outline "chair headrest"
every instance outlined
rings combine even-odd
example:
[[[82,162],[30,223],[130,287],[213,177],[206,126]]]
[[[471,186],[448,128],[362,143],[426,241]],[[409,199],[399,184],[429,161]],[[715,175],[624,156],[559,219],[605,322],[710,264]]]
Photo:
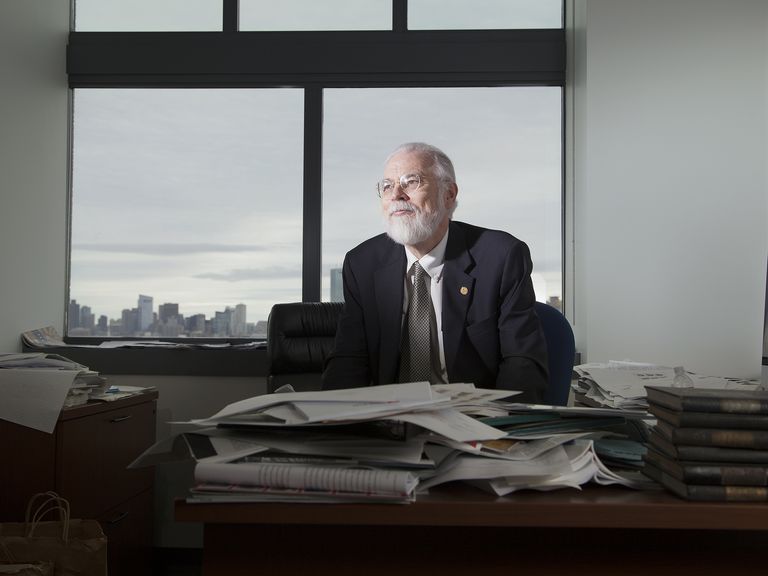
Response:
[[[271,374],[283,373],[314,372],[321,372],[325,359],[333,350],[337,325],[343,306],[341,302],[313,302],[311,303],[293,303],[277,304],[272,307],[268,322],[268,353]]]

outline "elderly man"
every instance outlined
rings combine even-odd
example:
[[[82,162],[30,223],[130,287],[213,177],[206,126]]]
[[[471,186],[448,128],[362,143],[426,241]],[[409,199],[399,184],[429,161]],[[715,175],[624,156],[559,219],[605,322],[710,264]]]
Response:
[[[450,382],[470,382],[480,387],[523,391],[515,400],[533,402],[541,400],[547,385],[547,356],[545,340],[534,309],[535,298],[530,276],[532,265],[528,245],[506,233],[452,221],[458,190],[452,162],[441,150],[424,143],[408,143],[397,148],[386,161],[383,178],[377,185],[386,232],[364,242],[346,254],[343,266],[344,309],[340,318],[334,350],[326,362],[323,378],[324,390],[411,381]]]

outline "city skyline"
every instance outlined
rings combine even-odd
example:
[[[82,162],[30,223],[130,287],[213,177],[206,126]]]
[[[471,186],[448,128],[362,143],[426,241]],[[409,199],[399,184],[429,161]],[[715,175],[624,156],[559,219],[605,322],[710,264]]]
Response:
[[[84,303],[78,303],[76,298],[68,302],[67,335],[75,337],[95,336],[100,337],[158,337],[162,338],[187,337],[229,337],[266,338],[266,319],[261,319],[254,322],[247,322],[247,308],[246,304],[225,305],[223,311],[216,311],[210,319],[201,313],[184,314],[180,312],[180,303],[167,302],[158,305],[155,312],[153,296],[139,294],[137,301],[137,306],[133,308],[123,308],[119,318],[110,318],[105,314],[97,314],[91,307]]]
[[[74,337],[94,336],[99,337],[157,337],[161,338],[188,337],[223,337],[266,338],[268,318],[247,322],[247,305],[240,303],[233,306],[225,305],[223,311],[218,311],[209,319],[202,313],[184,314],[180,312],[180,303],[167,303],[159,304],[155,313],[153,297],[139,294],[136,308],[122,308],[120,318],[111,318],[101,313],[96,321],[96,316],[91,307],[74,299],[68,302],[67,335]],[[341,268],[331,269],[331,301],[344,302],[343,295]],[[557,296],[551,296],[546,302],[562,312],[562,300]]]
[[[137,301],[137,307],[133,308],[120,307],[120,312],[109,314],[102,311],[97,316],[107,319],[101,323],[107,327],[103,332],[109,332],[109,327],[120,321],[124,321],[126,311],[135,311],[137,315],[138,328],[135,332],[145,332],[152,321],[164,321],[169,317],[178,316],[186,319],[198,316],[214,318],[223,312],[215,309],[211,315],[196,309],[192,314],[183,314],[180,310],[180,306],[190,307],[188,304],[177,302],[166,302],[157,305],[157,312],[154,312],[154,297],[139,293]],[[100,324],[96,321],[97,314],[89,304],[77,302],[78,298],[69,298],[68,307],[67,334],[71,336],[80,336],[99,335],[92,332],[85,335],[79,328],[94,328]],[[263,315],[257,312],[254,316],[260,316],[249,323],[247,316],[247,305],[241,302],[234,305],[219,303],[216,308],[224,307],[224,313],[231,308],[242,311],[242,316],[237,325],[249,325],[255,327],[262,323],[266,323],[269,314]],[[344,302],[341,268],[331,268],[329,272],[330,278],[330,301]],[[253,330],[249,332],[236,329],[227,335],[237,337],[244,336],[248,337],[252,336]],[[172,334],[161,334],[155,333],[154,336],[175,336]],[[82,318],[83,313],[88,320],[84,322]]]

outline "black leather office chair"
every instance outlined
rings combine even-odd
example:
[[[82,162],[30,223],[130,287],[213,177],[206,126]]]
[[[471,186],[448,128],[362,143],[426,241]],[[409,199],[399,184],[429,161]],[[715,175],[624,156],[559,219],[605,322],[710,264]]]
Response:
[[[343,303],[335,302],[313,302],[276,304],[272,308],[268,322],[268,355],[270,368],[267,380],[267,391],[271,393],[284,384],[291,384],[296,391],[315,391],[321,389],[321,376],[325,359],[333,350],[336,330]],[[575,343],[572,329],[565,316],[552,306],[536,301],[536,310],[543,328],[548,349],[549,389],[542,402],[553,405],[566,405],[569,397],[571,377],[575,354]]]
[[[548,350],[549,387],[542,403],[550,405],[567,405],[575,356],[575,341],[573,331],[566,317],[557,309],[545,303],[535,302],[535,308],[544,332]]]
[[[333,349],[336,330],[343,303],[337,302],[302,302],[275,304],[272,308],[268,320],[267,345],[269,364],[269,373],[267,379],[267,392],[271,393],[284,384],[291,384],[295,391],[315,391],[321,389],[321,376],[325,359]]]

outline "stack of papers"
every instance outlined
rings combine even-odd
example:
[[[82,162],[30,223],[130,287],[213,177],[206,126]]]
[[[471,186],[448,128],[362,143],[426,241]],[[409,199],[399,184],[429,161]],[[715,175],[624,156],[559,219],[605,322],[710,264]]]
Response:
[[[82,365],[55,354],[35,353],[0,353],[0,418],[47,432],[53,431],[61,409],[65,407],[74,406],[87,402],[90,396],[104,392],[108,387],[106,380],[97,373]]]
[[[632,444],[640,454],[643,445],[625,436],[627,421],[648,417],[643,411],[635,414],[589,408],[570,408],[516,404],[507,401],[516,391],[476,389],[472,384],[433,385],[423,382],[304,393],[277,393],[255,397],[231,404],[209,418],[191,421],[200,429],[159,443],[142,455],[132,466],[149,465],[182,457],[195,458],[195,483],[189,502],[265,501],[270,500],[412,502],[418,493],[445,482],[464,481],[501,495],[521,489],[548,490],[565,487],[578,487],[590,481],[644,488],[652,484],[643,476],[636,478],[606,467],[598,456],[596,441],[618,437]]]
[[[10,370],[5,374],[10,375],[19,370],[48,370],[69,371],[73,373],[73,379],[64,402],[64,407],[76,406],[87,402],[90,396],[103,394],[109,387],[105,378],[101,376],[96,372],[83,365],[56,354],[34,353],[0,353],[0,369]]]
[[[579,378],[572,384],[576,401],[589,406],[613,408],[623,410],[647,410],[645,385],[664,386],[675,386],[675,368],[644,363],[621,361],[610,361],[606,363],[586,363],[573,368]],[[753,390],[759,385],[756,381],[747,381],[740,379],[705,376],[685,371],[689,380],[687,384],[697,388],[719,388]]]

